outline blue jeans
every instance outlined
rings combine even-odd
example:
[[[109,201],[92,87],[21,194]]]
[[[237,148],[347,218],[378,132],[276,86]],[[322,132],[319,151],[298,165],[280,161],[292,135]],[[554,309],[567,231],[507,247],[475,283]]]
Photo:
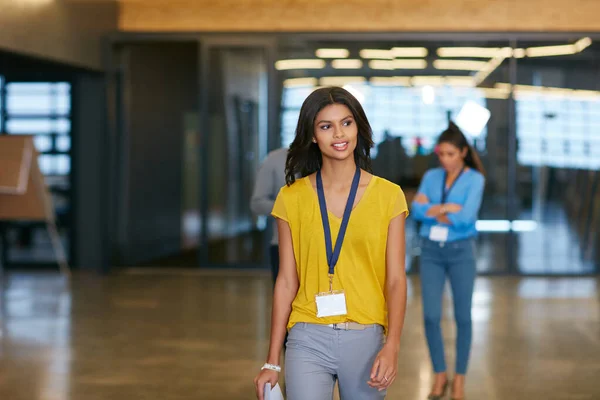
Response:
[[[472,324],[471,315],[472,297],[476,272],[474,251],[475,247],[474,239],[469,239],[442,243],[423,238],[420,269],[422,296],[426,337],[435,373],[446,372],[446,367],[440,321],[442,313],[442,298],[446,277],[448,277],[451,285],[457,331],[456,356],[456,374],[466,374],[472,338]]]

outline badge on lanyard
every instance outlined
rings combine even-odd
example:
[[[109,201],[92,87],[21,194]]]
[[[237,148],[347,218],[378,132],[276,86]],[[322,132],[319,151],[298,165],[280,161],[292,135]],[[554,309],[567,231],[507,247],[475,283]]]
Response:
[[[440,242],[445,242],[448,240],[449,230],[448,226],[439,225],[435,225],[430,228],[429,239],[433,241]],[[446,190],[446,181],[447,175],[445,172],[442,184],[442,193],[441,204],[445,204],[449,194],[452,189],[462,174],[465,168],[463,167],[458,175],[450,187]]]
[[[430,228],[429,238],[431,241],[442,242],[446,242],[448,238],[449,231],[448,227],[440,225],[435,225]]]
[[[324,232],[328,267],[329,265],[329,291],[321,293],[316,295],[317,317],[324,317],[346,315],[347,311],[345,294],[343,290],[333,291],[333,279],[336,265],[338,260],[353,206],[358,189],[361,172],[359,167],[357,166],[343,216],[339,232],[335,244],[335,248],[333,248],[330,228],[321,174],[320,169],[317,173],[317,189]]]

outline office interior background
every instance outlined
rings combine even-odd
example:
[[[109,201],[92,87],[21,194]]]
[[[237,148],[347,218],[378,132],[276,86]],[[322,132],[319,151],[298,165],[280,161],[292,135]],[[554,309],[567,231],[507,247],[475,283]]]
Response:
[[[2,340],[7,351],[0,351],[0,393],[11,399],[116,398],[110,392],[136,393],[126,381],[108,384],[97,376],[78,375],[65,366],[73,366],[73,354],[60,352],[24,366],[16,355],[29,353],[38,346],[89,350],[95,342],[71,343],[77,326],[101,328],[91,315],[103,320],[115,336],[127,319],[137,320],[171,302],[187,307],[173,323],[185,324],[198,312],[201,317],[185,336],[191,351],[214,353],[238,339],[254,349],[234,370],[251,370],[260,363],[268,336],[268,249],[272,220],[251,213],[250,200],[257,170],[269,151],[291,144],[301,104],[311,91],[320,86],[344,86],[360,100],[372,125],[376,145],[372,152],[374,173],[401,185],[410,200],[426,170],[437,165],[433,149],[437,135],[470,103],[490,110],[489,122],[468,138],[482,157],[487,180],[480,218],[477,259],[479,298],[493,311],[494,302],[508,301],[499,312],[511,312],[511,305],[524,308],[523,316],[557,312],[566,322],[575,317],[575,333],[592,349],[587,356],[577,351],[542,371],[567,374],[566,383],[585,382],[577,398],[565,392],[554,398],[600,399],[600,386],[573,372],[577,363],[599,372],[600,340],[598,274],[600,267],[600,49],[599,2],[529,1],[517,3],[436,0],[417,5],[410,2],[320,0],[312,3],[230,0],[214,3],[206,1],[0,0],[0,135],[34,135],[39,165],[51,193],[59,232],[74,276],[70,288],[56,275],[57,261],[45,225],[34,221],[0,221],[3,288]],[[221,313],[229,313],[222,324],[236,325],[224,340],[200,349],[191,338]],[[420,250],[413,219],[407,219],[407,274],[417,280]],[[486,383],[473,388],[480,394],[537,396],[546,389],[512,387]],[[233,292],[226,310],[199,309],[191,304]],[[252,398],[243,375],[226,378],[235,381],[226,398]],[[11,367],[36,366],[30,389],[19,385]],[[554,320],[539,327],[555,346],[570,334],[547,332],[560,323]],[[172,279],[182,285],[185,300],[165,290],[160,279]],[[221,398],[207,382],[196,388],[201,398]],[[510,303],[510,297],[543,299],[534,306]],[[91,387],[103,388],[95,395],[79,396]],[[426,364],[418,375],[427,383]],[[101,300],[87,305],[86,294]],[[244,327],[255,330],[251,335],[242,334]],[[410,321],[420,324],[416,310]],[[122,335],[133,341],[134,331]],[[80,362],[94,370],[90,360]]]

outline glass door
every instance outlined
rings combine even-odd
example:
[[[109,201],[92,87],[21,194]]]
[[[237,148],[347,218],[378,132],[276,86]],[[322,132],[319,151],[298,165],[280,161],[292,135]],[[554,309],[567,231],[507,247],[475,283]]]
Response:
[[[272,125],[269,121],[269,111],[274,99],[270,94],[270,69],[273,64],[269,44],[260,40],[249,42],[238,39],[219,38],[202,41],[202,56],[201,155],[200,175],[202,181],[200,195],[201,225],[200,266],[261,266],[266,264],[266,233],[263,228],[264,217],[253,215],[250,209],[250,201],[257,171],[261,161],[269,150],[269,137],[272,133]]]

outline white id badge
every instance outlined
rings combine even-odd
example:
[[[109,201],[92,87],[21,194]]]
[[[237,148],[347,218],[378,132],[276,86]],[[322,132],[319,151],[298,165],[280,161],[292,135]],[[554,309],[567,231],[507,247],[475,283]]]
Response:
[[[345,294],[343,291],[334,291],[332,292],[319,293],[315,298],[316,299],[317,311],[317,317],[324,317],[346,315],[347,313]]]
[[[442,226],[436,225],[438,226],[432,226],[430,229],[429,239],[433,241],[440,242],[446,242],[448,238],[448,234],[449,232],[448,227]]]

